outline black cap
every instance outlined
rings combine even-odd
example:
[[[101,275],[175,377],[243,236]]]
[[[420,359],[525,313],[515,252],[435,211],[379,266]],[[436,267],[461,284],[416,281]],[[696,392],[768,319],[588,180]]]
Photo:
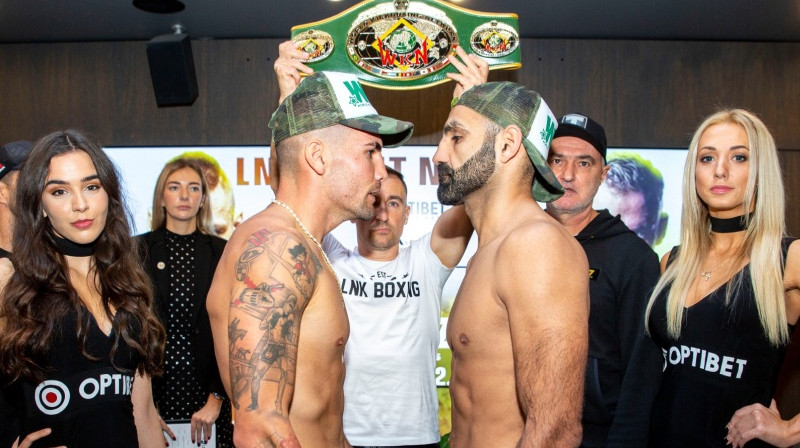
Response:
[[[21,169],[28,155],[31,151],[33,147],[32,143],[28,141],[15,141],[0,147],[0,179],[12,171]]]
[[[579,138],[589,143],[596,148],[603,158],[604,162],[606,160],[607,144],[606,136],[603,126],[586,116],[579,113],[573,113],[562,116],[559,120],[559,123],[553,138],[569,136]]]

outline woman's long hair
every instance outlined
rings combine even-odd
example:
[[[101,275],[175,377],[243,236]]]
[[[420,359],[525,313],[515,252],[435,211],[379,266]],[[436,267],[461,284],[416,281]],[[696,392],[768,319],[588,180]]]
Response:
[[[198,213],[196,217],[196,225],[198,230],[202,233],[207,234],[212,227],[212,212],[210,203],[208,183],[202,168],[195,159],[181,158],[177,158],[167,163],[162,170],[157,180],[154,192],[153,199],[151,225],[151,230],[155,230],[160,228],[165,225],[167,219],[165,207],[161,205],[163,201],[163,195],[167,180],[172,173],[184,168],[189,168],[196,172],[200,178],[202,196],[203,196]]]
[[[742,109],[720,110],[708,117],[696,131],[690,144],[683,177],[681,231],[681,246],[674,261],[669,265],[658,281],[650,298],[645,317],[647,323],[655,300],[668,286],[667,305],[667,329],[670,337],[677,339],[680,334],[685,305],[692,281],[700,274],[702,256],[710,251],[711,239],[708,206],[698,197],[695,177],[700,139],[705,131],[713,125],[728,123],[741,126],[747,134],[750,153],[749,173],[744,200],[744,210],[755,210],[746,222],[745,241],[733,263],[741,263],[749,257],[751,282],[760,319],[765,335],[774,346],[789,343],[783,282],[783,267],[781,240],[785,232],[785,195],[775,141],[765,124],[752,113]],[[742,282],[741,272],[727,283],[726,296],[728,303]]]
[[[95,359],[86,350],[86,341],[91,317],[70,281],[68,263],[54,242],[49,219],[43,216],[42,196],[51,161],[56,156],[76,151],[84,151],[91,158],[102,186],[108,196],[107,224],[95,243],[92,272],[102,296],[102,307],[112,323],[114,340],[110,355],[113,363],[121,339],[142,357],[136,372],[157,375],[162,370],[165,332],[152,311],[152,294],[147,276],[142,268],[130,234],[129,214],[123,202],[118,173],[114,165],[97,143],[80,131],[68,130],[47,135],[36,143],[18,177],[14,232],[14,271],[4,291],[0,319],[0,371],[11,380],[22,378],[42,380],[50,366],[45,364],[48,353],[56,348],[52,346],[61,317],[71,312],[78,313],[77,341],[85,357]]]

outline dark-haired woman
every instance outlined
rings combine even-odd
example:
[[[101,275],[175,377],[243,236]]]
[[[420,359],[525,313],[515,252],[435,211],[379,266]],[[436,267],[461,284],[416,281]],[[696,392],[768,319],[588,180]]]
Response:
[[[211,210],[207,185],[202,168],[194,159],[177,158],[164,167],[157,180],[154,193],[151,225],[152,231],[137,237],[146,268],[155,287],[155,300],[157,312],[167,332],[165,375],[154,382],[154,396],[161,418],[168,421],[182,420],[190,422],[192,442],[207,442],[212,436],[212,425],[216,424],[216,439],[218,447],[232,447],[231,410],[218,372],[205,299],[218,262],[223,252],[226,240],[207,234],[211,221]],[[165,423],[164,428],[168,435],[175,436]]]
[[[128,214],[124,205],[117,170],[97,143],[82,133],[70,130],[47,135],[37,142],[20,173],[17,188],[14,262],[16,268],[5,287],[0,316],[0,374],[14,381],[10,387],[18,392],[16,403],[20,424],[21,446],[118,447],[164,447],[151,390],[151,377],[160,373],[163,360],[164,331],[151,308],[152,298],[146,275],[132,246]],[[32,443],[25,436],[49,427],[51,433]]]

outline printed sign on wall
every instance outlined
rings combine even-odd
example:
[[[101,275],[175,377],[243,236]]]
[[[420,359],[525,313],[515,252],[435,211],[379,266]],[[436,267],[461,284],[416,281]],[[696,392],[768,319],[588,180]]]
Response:
[[[268,159],[269,147],[201,147],[106,148],[108,153],[118,166],[124,181],[137,234],[148,231],[153,192],[156,180],[165,163],[179,156],[199,158],[202,162],[210,179],[217,179],[210,187],[215,233],[225,238],[229,237],[236,225],[266,207],[275,196],[269,185]],[[650,244],[660,257],[678,243],[681,206],[681,186],[686,150],[652,149],[608,149],[609,174],[595,199],[594,208],[607,208],[614,214],[620,214],[627,225]],[[401,172],[408,186],[408,202],[411,212],[401,243],[413,240],[431,231],[436,221],[447,208],[438,201],[436,193],[438,182],[433,156],[436,148],[432,146],[407,146],[382,150],[385,164]],[[439,347],[434,375],[439,388],[441,432],[446,433],[450,428],[450,404],[448,391],[451,354],[445,339],[447,318],[465,271],[466,263],[477,248],[477,238],[473,237],[464,257],[447,282],[444,289]],[[356,246],[355,226],[346,221],[332,232],[345,247],[352,248]]]

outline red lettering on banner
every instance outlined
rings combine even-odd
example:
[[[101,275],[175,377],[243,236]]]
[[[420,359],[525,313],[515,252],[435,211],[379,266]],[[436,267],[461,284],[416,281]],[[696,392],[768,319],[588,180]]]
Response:
[[[237,158],[237,185],[249,185],[249,182],[244,180],[243,177],[243,169],[244,159],[242,158]]]
[[[397,171],[402,173],[402,163],[406,161],[406,157],[391,157],[390,156],[389,161],[394,165],[391,167]]]
[[[267,165],[265,158],[258,157],[253,159],[253,172],[254,174],[253,185],[269,185],[270,181]],[[245,171],[245,162],[244,158],[237,158],[237,185],[250,185],[251,183],[247,177]]]
[[[420,157],[419,182],[420,185],[438,185],[438,168],[431,162],[430,158],[424,157]]]
[[[261,180],[262,182],[262,175],[265,180],[265,184],[269,184],[269,175],[267,174],[267,170],[264,158],[255,158],[254,162],[255,180],[254,185],[262,185]]]

